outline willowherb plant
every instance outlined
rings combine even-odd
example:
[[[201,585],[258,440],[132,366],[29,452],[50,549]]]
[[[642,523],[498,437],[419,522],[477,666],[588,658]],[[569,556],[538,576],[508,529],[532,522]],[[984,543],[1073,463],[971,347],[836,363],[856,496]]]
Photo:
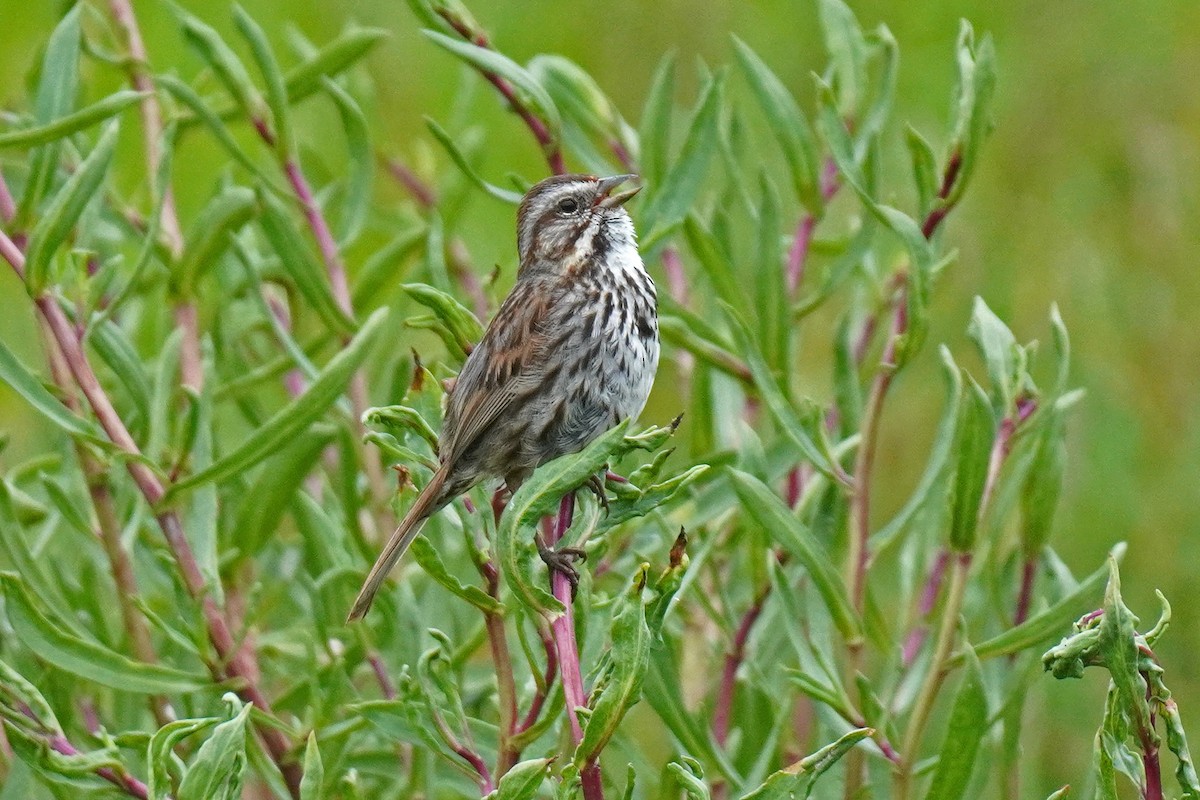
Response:
[[[45,368],[30,366],[30,342],[0,342],[0,378],[55,431],[31,453],[6,453],[0,489],[2,797],[121,795],[145,798],[564,797],[981,797],[990,781],[1007,797],[1032,796],[1018,784],[1023,706],[1038,653],[1109,587],[1104,603],[1044,658],[1058,678],[1103,665],[1114,678],[1095,746],[1096,795],[1115,799],[1119,771],[1147,798],[1163,798],[1159,719],[1184,797],[1200,797],[1180,717],[1151,648],[1166,622],[1141,635],[1118,593],[1115,562],[1077,580],[1049,544],[1064,470],[1064,421],[1081,394],[1070,388],[1068,331],[1052,308],[1049,353],[1024,343],[979,299],[966,329],[986,372],[972,377],[948,348],[928,345],[930,291],[954,259],[940,238],[973,175],[989,126],[995,67],[991,43],[963,23],[953,50],[957,75],[945,131],[934,138],[903,129],[912,187],[889,186],[898,46],[885,26],[865,32],[842,0],[817,2],[829,59],[810,107],[743,41],[732,39],[733,67],[699,68],[701,88],[686,114],[675,108],[676,58],[663,57],[635,127],[582,67],[556,54],[516,64],[458,1],[411,0],[428,39],[492,86],[551,171],[640,172],[647,186],[635,209],[643,254],[659,279],[665,356],[647,428],[620,426],[579,453],[545,465],[504,504],[478,488],[433,519],[365,625],[343,622],[365,567],[434,465],[444,393],[492,312],[499,278],[475,266],[456,210],[475,195],[506,221],[532,177],[486,180],[470,126],[427,122],[453,168],[424,172],[374,148],[363,56],[382,41],[380,31],[352,27],[324,44],[293,36],[286,56],[247,12],[234,7],[235,41],[180,9],[179,32],[206,67],[193,81],[174,75],[165,46],[148,51],[128,0],[71,8],[48,37],[29,104],[0,133],[0,249],[34,306]],[[946,399],[924,470],[906,504],[879,525],[875,460],[886,406],[912,364],[940,365]],[[222,148],[209,199],[195,214],[179,214],[171,171],[202,136]],[[532,544],[538,525],[548,542],[584,548],[590,556],[577,592],[553,591]],[[346,166],[322,186],[310,161],[342,158],[295,123],[299,105],[337,116]],[[831,328],[826,397],[807,399],[812,371],[799,360],[803,335]],[[141,165],[113,162],[135,106],[141,113]],[[606,475],[606,503],[582,491],[573,523],[554,509],[595,475]],[[376,199],[379,163],[409,197],[393,209]],[[131,88],[87,99],[111,72],[122,72]]]

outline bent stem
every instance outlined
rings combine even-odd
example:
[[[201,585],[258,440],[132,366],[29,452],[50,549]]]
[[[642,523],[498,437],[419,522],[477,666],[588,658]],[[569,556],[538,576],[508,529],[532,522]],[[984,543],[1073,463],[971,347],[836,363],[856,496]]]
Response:
[[[167,489],[158,473],[149,467],[144,456],[101,384],[84,352],[77,330],[52,294],[47,292],[33,298],[36,308],[48,327],[75,381],[109,439],[125,454],[125,467],[149,506],[175,560],[189,596],[200,605],[209,638],[220,661],[208,666],[217,680],[235,679],[240,685],[237,694],[269,717],[275,717],[271,707],[254,678],[256,670],[239,648],[225,617],[207,586],[177,511],[159,508]],[[258,726],[258,731],[272,759],[280,769],[293,796],[298,798],[301,774],[299,764],[292,760],[290,736],[273,724]],[[5,233],[0,232],[0,252],[23,282],[25,277],[25,258],[17,246]]]

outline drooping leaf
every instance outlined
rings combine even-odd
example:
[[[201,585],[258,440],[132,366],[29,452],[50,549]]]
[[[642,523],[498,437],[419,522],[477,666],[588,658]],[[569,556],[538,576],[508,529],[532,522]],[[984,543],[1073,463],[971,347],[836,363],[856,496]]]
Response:
[[[75,634],[49,618],[38,608],[21,577],[11,572],[0,572],[0,584],[3,588],[7,617],[18,639],[41,658],[69,673],[120,691],[149,694],[166,694],[202,691],[213,688],[212,678],[204,674],[189,672],[157,664],[139,663],[94,641]]]
[[[173,498],[194,487],[209,481],[219,481],[247,470],[274,452],[281,445],[323,415],[342,393],[353,375],[368,354],[388,315],[387,309],[378,309],[367,320],[355,336],[322,370],[305,391],[274,414],[259,428],[250,434],[242,444],[219,458],[210,466],[173,485],[167,492],[167,498]]]
[[[145,93],[122,89],[80,110],[56,119],[51,122],[22,129],[13,130],[0,135],[0,148],[19,148],[37,146],[62,139],[89,128],[98,123],[118,114],[144,97]]]

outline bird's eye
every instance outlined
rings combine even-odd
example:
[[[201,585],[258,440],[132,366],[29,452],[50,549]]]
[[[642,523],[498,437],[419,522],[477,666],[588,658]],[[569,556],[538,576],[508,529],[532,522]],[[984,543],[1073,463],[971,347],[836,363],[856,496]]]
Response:
[[[565,198],[558,203],[558,211],[564,214],[573,214],[578,210],[579,206],[578,201],[573,198]]]

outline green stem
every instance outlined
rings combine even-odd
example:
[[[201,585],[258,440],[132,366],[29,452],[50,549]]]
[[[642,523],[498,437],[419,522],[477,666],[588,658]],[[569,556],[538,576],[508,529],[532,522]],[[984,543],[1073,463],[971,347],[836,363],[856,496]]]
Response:
[[[902,742],[901,753],[903,757],[895,772],[893,800],[908,800],[910,795],[912,772],[917,759],[919,745],[943,680],[950,670],[949,660],[952,652],[972,560],[970,552],[955,553],[952,563],[949,589],[930,666],[916,699]]]

